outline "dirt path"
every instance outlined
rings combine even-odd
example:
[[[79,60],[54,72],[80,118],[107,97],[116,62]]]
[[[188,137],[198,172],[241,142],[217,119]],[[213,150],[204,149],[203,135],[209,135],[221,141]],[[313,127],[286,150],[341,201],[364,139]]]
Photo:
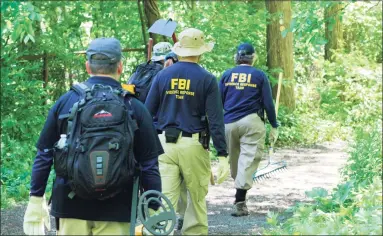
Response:
[[[347,154],[345,153],[346,143],[342,142],[334,142],[315,146],[310,148],[280,149],[276,151],[274,160],[286,160],[288,166],[287,170],[276,175],[272,178],[256,184],[249,192],[248,205],[250,212],[249,216],[236,218],[230,216],[232,209],[234,199],[235,191],[233,187],[233,181],[229,180],[220,185],[210,186],[207,201],[208,206],[209,234],[214,235],[228,235],[233,234],[238,235],[243,234],[245,235],[261,233],[260,229],[266,225],[266,215],[269,210],[278,212],[282,212],[296,202],[303,201],[308,201],[305,197],[305,191],[311,190],[314,187],[322,187],[330,190],[338,184],[340,180],[339,170],[345,163],[347,159]],[[25,206],[20,206],[1,211],[1,235],[23,235],[22,225],[22,221],[25,210]],[[55,233],[54,229],[47,234],[54,235]],[[217,165],[213,163],[213,171],[216,170]]]

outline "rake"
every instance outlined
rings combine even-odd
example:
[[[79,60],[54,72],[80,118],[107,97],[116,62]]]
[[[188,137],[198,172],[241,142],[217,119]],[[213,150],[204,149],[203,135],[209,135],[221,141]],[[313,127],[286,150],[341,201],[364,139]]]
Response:
[[[270,147],[269,150],[268,158],[268,162],[266,166],[255,171],[255,172],[253,175],[253,181],[258,182],[272,177],[277,173],[281,172],[287,169],[287,163],[284,161],[273,162],[271,159],[271,155],[272,156],[274,152],[273,147]]]
[[[272,143],[269,149],[268,158],[268,162],[266,166],[255,171],[253,175],[253,181],[257,182],[270,178],[276,174],[277,173],[283,171],[287,169],[287,163],[284,161],[273,162],[271,158],[273,156],[274,152],[273,143]],[[279,100],[282,81],[282,73],[279,73],[278,87],[277,91],[276,104],[275,111],[276,109],[276,117],[278,114]]]

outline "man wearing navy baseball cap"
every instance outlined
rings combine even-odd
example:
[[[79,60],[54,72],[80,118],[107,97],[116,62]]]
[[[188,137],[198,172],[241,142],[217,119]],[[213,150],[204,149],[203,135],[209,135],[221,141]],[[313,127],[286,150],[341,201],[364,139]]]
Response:
[[[237,66],[224,72],[219,84],[224,110],[225,134],[228,147],[231,175],[235,182],[236,193],[234,202],[235,210],[231,216],[243,216],[249,214],[246,204],[246,196],[247,192],[253,185],[252,175],[257,169],[263,153],[266,133],[263,114],[265,109],[269,121],[272,127],[269,138],[271,143],[275,143],[278,134],[277,129],[278,125],[269,81],[264,72],[252,66],[256,56],[254,47],[248,43],[243,43],[238,46],[234,59]]]
[[[120,191],[107,199],[87,199],[77,195],[70,195],[75,190],[70,187],[70,182],[66,171],[60,175],[56,168],[57,163],[55,158],[56,176],[52,192],[52,204],[50,213],[56,220],[57,235],[127,235],[129,231],[132,200],[132,189],[133,183],[121,186]],[[70,90],[58,99],[49,112],[46,122],[36,145],[37,153],[32,169],[30,199],[25,213],[23,225],[24,233],[28,235],[45,235],[44,225],[50,230],[50,217],[44,195],[49,175],[55,154],[53,150],[57,150],[56,144],[61,137],[66,137],[70,109],[81,99],[80,93]],[[152,123],[152,118],[145,106],[133,96],[126,96],[122,98],[126,107],[132,112],[138,128],[134,133],[134,140],[131,146],[136,161],[143,168],[140,176],[141,184],[145,191],[150,190],[161,191],[161,180],[158,167],[158,156],[164,152]],[[120,42],[114,38],[97,38],[91,42],[86,52],[87,59],[86,64],[86,70],[91,75],[89,79],[80,85],[90,88],[100,85],[109,87],[115,91],[121,91],[119,79],[123,69],[121,60],[122,56]],[[129,117],[128,111],[123,106],[125,114],[118,117]],[[107,128],[99,136],[106,137]],[[89,140],[85,143],[87,148],[92,147]],[[84,155],[85,159],[91,159],[91,154]],[[97,166],[102,165],[102,156],[100,165],[97,155]],[[111,162],[105,162],[107,166],[112,166]],[[80,119],[82,123],[88,121]],[[92,129],[96,128],[93,122]],[[73,147],[74,143],[67,144]],[[126,131],[117,130],[121,133]],[[116,150],[120,149],[117,144]],[[101,139],[97,139],[100,144]],[[73,157],[68,155],[63,157]]]

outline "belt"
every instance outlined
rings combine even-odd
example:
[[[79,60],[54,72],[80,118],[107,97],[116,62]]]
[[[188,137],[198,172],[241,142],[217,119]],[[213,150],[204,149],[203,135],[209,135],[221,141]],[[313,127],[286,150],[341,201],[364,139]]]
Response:
[[[181,131],[182,138],[183,137],[190,137],[191,138],[193,134],[194,133],[184,132],[186,131]],[[161,134],[164,132],[161,130],[157,130],[157,134]]]

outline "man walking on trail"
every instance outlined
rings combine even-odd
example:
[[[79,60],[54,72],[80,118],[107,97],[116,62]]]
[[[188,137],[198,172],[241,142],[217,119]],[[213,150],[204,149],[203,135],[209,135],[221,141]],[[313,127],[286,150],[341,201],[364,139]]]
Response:
[[[235,58],[235,62],[237,66],[224,72],[219,84],[224,110],[225,133],[230,159],[231,176],[235,181],[236,194],[235,197],[235,210],[231,216],[244,216],[249,214],[246,204],[246,196],[247,192],[252,186],[253,181],[252,176],[257,169],[263,154],[266,132],[264,122],[264,110],[266,110],[267,116],[272,128],[270,134],[270,143],[275,143],[278,134],[277,127],[278,127],[272,95],[269,81],[264,72],[252,67],[255,59],[255,51],[252,45],[247,43],[239,44]]]
[[[177,230],[181,230],[183,226],[184,217],[187,205],[188,197],[185,181],[181,181],[180,192],[180,197],[176,207],[178,216],[177,225]],[[164,68],[168,67],[172,65],[177,62],[178,62],[178,56],[173,52],[169,52],[165,57],[165,61]],[[190,201],[190,196],[189,199]]]
[[[85,82],[80,84],[60,97],[49,112],[46,122],[36,146],[38,151],[32,169],[30,200],[24,218],[24,232],[28,235],[44,235],[44,222],[49,230],[49,215],[44,195],[50,170],[54,160],[56,177],[53,188],[51,213],[56,219],[57,235],[125,235],[129,233],[132,198],[132,182],[127,181],[127,174],[125,167],[134,168],[134,159],[141,167],[141,184],[144,190],[154,190],[161,191],[161,181],[158,165],[158,156],[164,153],[152,123],[152,118],[145,106],[135,98],[125,93],[118,81],[122,72],[122,55],[120,42],[114,38],[97,38],[91,42],[87,51],[86,71],[92,76]],[[93,198],[78,190],[92,186],[78,185],[76,189],[71,187],[74,181],[92,181],[97,179],[94,195],[98,198]],[[108,124],[101,133],[85,136],[75,142],[71,143],[72,137],[76,137],[78,130],[77,126],[82,128],[83,132],[90,134],[104,124]],[[72,150],[76,148],[76,153],[69,151],[69,155],[64,156],[64,165],[60,167],[60,159],[56,156],[60,151],[59,146]],[[105,181],[111,184],[114,177],[119,184],[117,189],[101,188],[96,188]],[[129,127],[129,132],[125,133],[115,127],[122,122],[123,127]],[[83,169],[84,164],[89,164],[89,175],[81,177],[88,169]],[[74,161],[74,167],[66,163],[66,159]],[[102,199],[103,193],[110,193],[107,199]],[[84,88],[85,93],[79,93],[78,87]],[[71,175],[70,169],[74,169],[77,174]],[[91,115],[89,119],[83,119],[87,114]],[[117,167],[112,160],[121,163]],[[148,206],[155,210],[159,206]],[[76,106],[84,110],[76,110]],[[94,100],[99,95],[101,99]],[[107,132],[114,127],[113,132]],[[81,156],[76,160],[76,154]],[[99,94],[95,91],[104,91]]]
[[[154,79],[145,104],[153,116],[158,115],[157,127],[162,145],[166,153],[159,157],[159,164],[162,182],[163,194],[168,197],[175,207],[179,198],[181,181],[184,180],[190,197],[190,201],[186,209],[182,231],[183,235],[207,235],[208,229],[206,198],[211,171],[209,152],[199,142],[200,134],[210,128],[213,141],[218,153],[220,164],[218,175],[218,183],[222,182],[228,175],[229,169],[224,132],[223,111],[216,78],[198,64],[203,53],[212,51],[214,45],[210,43],[205,43],[203,32],[197,29],[189,28],[180,33],[179,41],[174,45],[173,52],[179,56],[179,62],[159,72]],[[207,127],[206,116],[209,122],[209,127]]]

